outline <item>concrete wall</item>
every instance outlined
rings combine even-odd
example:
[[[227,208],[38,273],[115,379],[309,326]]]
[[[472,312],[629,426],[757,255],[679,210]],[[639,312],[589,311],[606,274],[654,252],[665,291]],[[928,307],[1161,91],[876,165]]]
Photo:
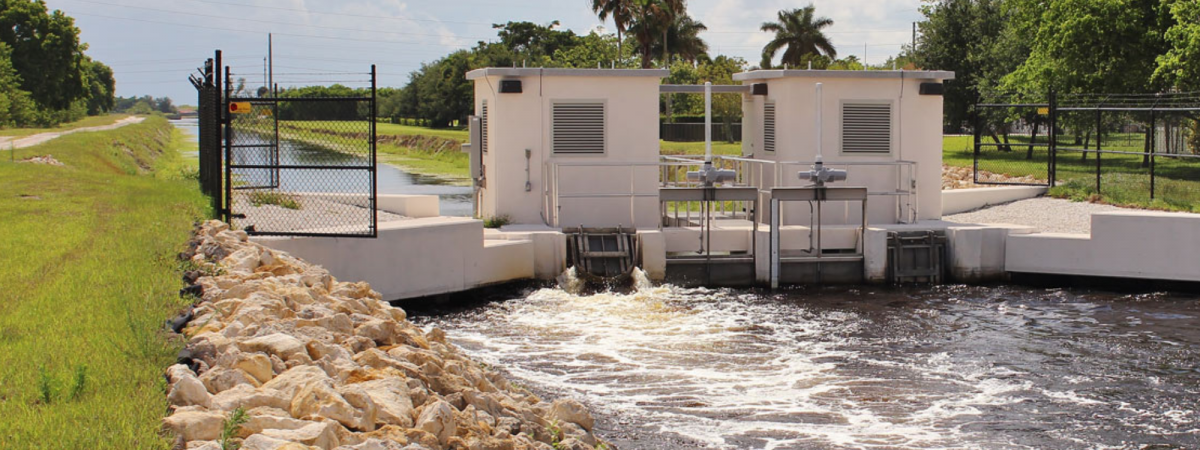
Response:
[[[467,77],[475,81],[476,115],[481,113],[483,100],[489,102],[488,151],[483,159],[488,183],[482,192],[482,208],[484,216],[509,215],[515,223],[542,224],[545,205],[546,178],[542,173],[549,163],[656,163],[658,159],[659,118],[658,114],[659,84],[666,70],[510,69],[489,68],[472,71]],[[606,150],[604,155],[553,155],[551,104],[562,100],[597,100],[606,103]],[[562,199],[559,226],[613,227],[618,226],[656,227],[659,218],[657,198],[639,199],[631,210],[628,198]],[[562,167],[558,175],[563,195],[584,193],[627,194],[631,191],[656,192],[659,171],[654,167]],[[523,92],[518,94],[499,94],[501,80],[521,80]],[[531,152],[528,162],[525,155],[527,148]],[[526,181],[531,182],[531,189],[526,191]]]
[[[367,281],[388,300],[395,300],[461,291],[489,284],[534,277],[534,246],[532,241],[485,240],[482,221],[464,218],[437,217],[381,223],[378,239],[328,238],[262,238],[256,240],[266,246],[289,253],[324,267],[338,279]]]
[[[1009,237],[1007,241],[1005,270],[1013,272],[1187,281],[1200,281],[1200,215],[1140,211],[1092,213],[1092,235],[1078,235],[1043,233]]]
[[[817,155],[815,85],[822,82],[824,91],[822,137],[824,161],[836,167],[839,162],[885,162],[902,160],[915,161],[918,197],[898,205],[896,198],[873,196],[868,214],[871,224],[896,223],[897,208],[916,212],[917,220],[932,220],[942,217],[941,199],[942,125],[943,100],[941,96],[919,95],[920,84],[954,78],[949,72],[868,72],[826,71],[755,71],[736,75],[734,79],[746,83],[767,83],[768,96],[749,96],[745,104],[743,136],[753,136],[743,141],[743,153],[762,159],[810,163]],[[885,155],[842,154],[841,149],[841,103],[846,100],[891,102],[892,108],[892,152]],[[909,177],[896,174],[896,169],[881,166],[849,167],[851,177],[841,186],[867,186],[872,191],[894,191],[899,181]],[[768,100],[776,103],[776,152],[769,153],[762,150],[762,110]],[[852,224],[861,222],[861,214],[856,206],[827,204],[823,219],[825,224]],[[786,224],[807,225],[810,213],[807,204],[792,203],[785,206],[784,219]],[[808,168],[800,165],[785,165],[782,186],[799,186],[808,184],[797,179],[794,172]]]
[[[1008,186],[1004,187],[996,187],[950,190],[942,191],[942,215],[949,215],[972,211],[988,206],[1001,204],[1041,196],[1047,192],[1047,188],[1043,187],[1015,186]]]
[[[403,195],[381,194],[377,196],[378,209],[384,211],[411,218],[421,218],[436,217],[440,215],[439,197],[436,195]]]

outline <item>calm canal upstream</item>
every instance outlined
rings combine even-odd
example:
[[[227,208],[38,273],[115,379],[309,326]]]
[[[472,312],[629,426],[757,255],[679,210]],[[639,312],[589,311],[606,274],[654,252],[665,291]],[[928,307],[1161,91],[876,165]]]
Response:
[[[441,328],[474,358],[505,370],[516,381],[539,393],[583,399],[600,416],[598,431],[623,448],[833,449],[868,448],[1089,449],[1200,448],[1200,297],[1168,294],[1131,295],[1051,289],[950,286],[898,289],[878,287],[801,288],[776,292],[691,289],[662,286],[631,292],[576,296],[555,288],[532,290],[510,298],[451,312],[416,311],[415,322]]]
[[[424,176],[407,172],[399,167],[384,163],[378,165],[377,177],[378,194],[439,195],[442,216],[473,216],[472,188],[461,183],[437,177]],[[281,185],[284,190],[315,192],[344,192],[348,189],[346,180],[318,174],[311,170],[289,170],[290,177],[282,177]],[[300,142],[283,140],[282,144],[289,150],[281,153],[281,164],[302,164],[318,161],[325,163],[345,162],[356,157],[335,152],[321,147]],[[188,135],[195,142],[198,131],[198,121],[194,119],[170,121],[174,126]],[[386,155],[380,153],[377,158],[381,161],[386,161]],[[360,188],[352,187],[357,192]]]

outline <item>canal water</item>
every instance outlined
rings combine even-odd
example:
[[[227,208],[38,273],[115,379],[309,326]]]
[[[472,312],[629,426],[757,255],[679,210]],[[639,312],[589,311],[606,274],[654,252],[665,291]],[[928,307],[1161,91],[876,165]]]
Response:
[[[474,189],[466,185],[467,181],[427,176],[405,172],[402,168],[381,162],[377,169],[378,194],[438,195],[440,200],[441,214],[447,216],[473,216],[472,198]],[[281,174],[280,186],[282,190],[310,192],[361,192],[364,188],[348,178],[356,175],[343,176],[346,172],[339,173],[339,176],[332,177],[314,170],[290,170]],[[353,164],[362,158],[332,151],[322,147],[300,142],[284,140],[281,144],[288,149],[281,152],[281,164],[309,164],[315,162],[326,164]],[[198,135],[198,121],[194,119],[172,120],[174,126],[183,131],[195,142]],[[253,178],[253,173],[242,174],[242,179]],[[385,155],[379,155],[381,161]],[[251,184],[255,180],[246,180]]]
[[[663,285],[625,293],[571,294],[557,288],[534,289],[456,311],[413,311],[413,320],[427,327],[440,327],[473,358],[504,370],[517,382],[547,396],[579,398],[598,413],[598,431],[624,449],[859,449],[1091,449],[1200,448],[1200,297],[1157,293],[1138,295],[1052,289],[950,286],[898,289],[875,287],[800,288],[781,291],[687,289]]]

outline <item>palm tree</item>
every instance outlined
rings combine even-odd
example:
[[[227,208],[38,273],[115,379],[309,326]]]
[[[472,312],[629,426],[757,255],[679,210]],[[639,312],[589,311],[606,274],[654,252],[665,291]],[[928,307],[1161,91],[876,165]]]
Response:
[[[671,24],[676,17],[685,13],[685,5],[684,0],[629,0],[631,23],[629,29],[634,35],[641,47],[642,68],[651,68],[653,59],[653,48],[659,38],[661,43],[667,40],[667,35]],[[669,61],[669,45],[663,45],[663,62]]]
[[[676,17],[667,30],[665,41],[660,40],[652,46],[652,52],[667,55],[666,64],[670,65],[672,57],[678,57],[684,61],[693,62],[708,52],[708,44],[699,37],[699,33],[708,29],[703,23],[696,21],[685,13]]]
[[[816,56],[823,53],[831,59],[836,59],[836,50],[822,30],[833,25],[833,21],[826,17],[814,18],[815,8],[812,4],[804,8],[778,11],[778,22],[764,22],[761,27],[762,31],[775,33],[775,37],[764,47],[762,65],[764,69],[770,68],[772,59],[780,49],[786,47],[780,63],[798,66],[806,55]]]
[[[631,20],[630,0],[590,0],[592,9],[602,22],[612,16],[617,33],[618,55],[618,59],[623,58],[623,35],[628,28]]]

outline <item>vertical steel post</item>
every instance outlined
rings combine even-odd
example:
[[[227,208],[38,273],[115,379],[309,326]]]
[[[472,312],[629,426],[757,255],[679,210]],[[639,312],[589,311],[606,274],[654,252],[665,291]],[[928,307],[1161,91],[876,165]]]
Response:
[[[224,221],[232,227],[231,221],[232,209],[232,171],[231,166],[233,162],[232,153],[232,118],[228,111],[229,109],[229,98],[231,94],[232,85],[230,68],[227,66],[224,68],[225,74],[224,80],[225,84],[221,115],[225,119],[221,121],[223,125],[224,133],[223,139],[225,144],[225,184]]]
[[[1057,94],[1052,88],[1049,94],[1049,144],[1048,149],[1049,155],[1049,168],[1048,183],[1051,188],[1055,186],[1057,182],[1057,143],[1058,139],[1057,128],[1058,111]]]
[[[1102,139],[1101,135],[1102,131],[1102,111],[1097,107],[1096,112],[1096,191],[1098,195],[1101,191],[1101,187],[1102,153],[1101,154],[1102,148],[1101,143]]]
[[[212,150],[216,150],[216,154],[212,155],[210,167],[210,176],[213,187],[210,194],[213,198],[213,214],[218,218],[223,218],[222,212],[229,206],[224,200],[221,190],[222,178],[220,172],[223,167],[223,157],[218,145],[222,142],[224,121],[220,119],[224,116],[223,87],[222,68],[222,50],[216,50],[212,72],[214,77],[213,82],[213,108],[218,109],[214,111],[216,115],[215,128],[206,132],[213,133],[208,137],[213,141]]]
[[[981,154],[982,118],[981,107],[977,105],[974,114],[974,135],[973,182],[978,184],[979,180],[978,174],[979,172],[979,162]]]
[[[371,232],[372,236],[378,236],[378,220],[377,197],[378,193],[377,184],[377,176],[376,133],[377,99],[376,95],[377,81],[377,77],[376,64],[371,64],[371,89],[370,112],[369,122],[370,128],[369,142],[371,170],[371,196],[370,203],[372,219],[371,220]]]
[[[780,207],[780,202],[772,195],[770,201],[769,260],[770,267],[769,271],[770,285],[772,289],[777,289],[779,286],[781,266],[780,259],[780,219],[779,215]]]
[[[1156,111],[1152,107],[1150,114],[1150,127],[1148,131],[1150,143],[1149,149],[1150,171],[1150,198],[1152,201],[1155,199],[1156,183],[1155,165],[1156,137]]]

